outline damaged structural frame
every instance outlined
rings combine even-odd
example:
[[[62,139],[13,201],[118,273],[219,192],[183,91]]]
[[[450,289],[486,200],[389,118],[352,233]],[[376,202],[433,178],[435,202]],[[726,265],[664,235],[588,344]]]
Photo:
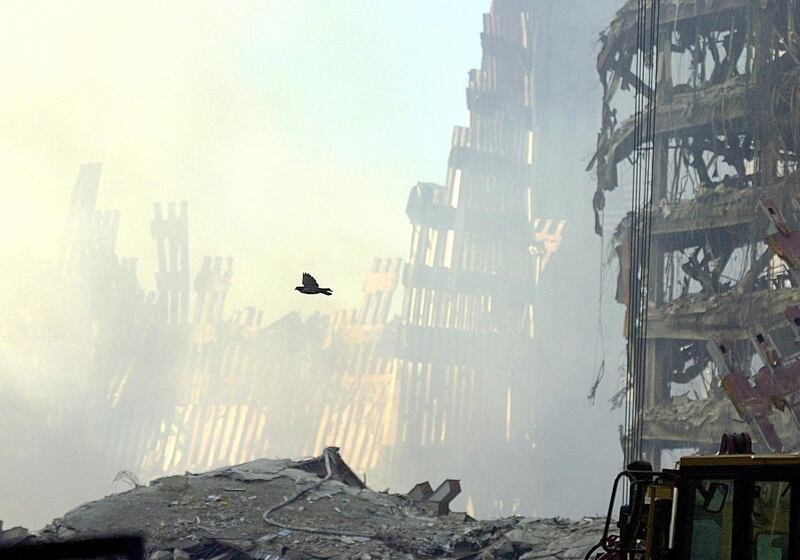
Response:
[[[764,200],[786,214],[786,231],[797,228],[797,218],[788,210],[800,187],[797,164],[800,135],[800,45],[800,7],[787,0],[661,0],[656,45],[637,42],[637,1],[628,1],[602,35],[597,67],[603,87],[602,123],[596,151],[589,167],[597,170],[597,188],[593,202],[599,235],[608,192],[618,188],[638,150],[652,150],[652,206],[632,209],[636,213],[650,212],[650,247],[644,387],[638,389],[643,417],[642,455],[659,469],[665,451],[691,448],[712,452],[719,433],[741,431],[747,410],[726,381],[726,362],[712,360],[706,346],[710,339],[726,339],[737,359],[736,369],[747,376],[763,362],[762,340],[768,331],[786,359],[799,351],[786,321],[787,308],[800,299],[800,284],[790,268],[795,263],[767,240],[776,230]],[[632,213],[615,230],[613,240],[620,266],[616,300],[628,306]],[[635,116],[621,117],[637,90],[645,96],[645,113],[655,104],[655,130],[652,142],[636,133]],[[771,420],[780,441],[787,449],[800,447],[800,430],[789,414],[776,414],[770,403]],[[656,87],[651,91],[637,72],[648,71],[656,64]],[[760,397],[782,399],[790,404],[797,398],[793,391],[779,395],[767,391]],[[775,448],[762,438],[759,444]]]
[[[483,21],[481,66],[470,71],[466,92],[469,123],[454,128],[445,184],[419,183],[410,192],[406,212],[412,227],[409,258],[375,259],[365,276],[360,307],[302,316],[295,311],[267,324],[269,313],[251,306],[231,311],[229,293],[234,281],[234,258],[222,256],[191,257],[187,202],[155,204],[149,228],[158,254],[154,292],[138,281],[137,258],[121,256],[116,247],[120,212],[97,209],[102,164],[82,164],[73,193],[56,272],[42,266],[42,278],[52,289],[33,330],[13,331],[15,339],[1,340],[26,356],[22,369],[43,380],[59,374],[61,365],[86,374],[85,395],[103,405],[91,416],[77,414],[64,426],[97,439],[106,451],[96,469],[111,478],[121,464],[144,480],[173,472],[198,471],[273,454],[307,457],[328,445],[340,445],[356,473],[368,473],[372,482],[394,486],[414,485],[434,469],[470,481],[466,503],[480,516],[516,513],[525,503],[535,503],[538,491],[525,467],[535,462],[532,360],[536,342],[534,303],[538,285],[560,243],[565,220],[534,213],[534,66],[537,22],[533,0],[494,0]],[[59,440],[60,426],[45,432]],[[23,452],[33,457],[37,451],[32,444]],[[57,362],[41,358],[52,353],[59,355]],[[67,404],[59,404],[59,412],[70,413]]]

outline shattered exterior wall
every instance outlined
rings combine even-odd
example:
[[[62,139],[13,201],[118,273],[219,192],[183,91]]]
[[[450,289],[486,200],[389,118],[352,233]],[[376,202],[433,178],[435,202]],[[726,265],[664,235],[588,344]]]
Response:
[[[230,263],[222,270],[220,260],[206,260],[195,281],[195,322],[190,329],[187,355],[180,367],[176,405],[160,418],[160,426],[154,430],[158,435],[144,451],[144,472],[160,473],[193,470],[274,454],[276,450],[304,457],[336,440],[346,450],[351,464],[361,474],[372,470],[380,457],[384,428],[391,416],[391,359],[395,327],[388,324],[389,311],[402,267],[401,259],[376,259],[365,281],[364,306],[358,310],[341,311],[330,316],[313,316],[304,320],[292,313],[270,325],[262,326],[261,312],[250,308],[223,319],[222,306],[231,275]]]
[[[534,454],[534,354],[536,286],[560,244],[565,222],[558,216],[536,215],[533,179],[536,20],[533,0],[495,0],[484,20],[482,68],[470,71],[467,95],[470,123],[454,130],[445,186],[421,182],[412,190],[406,211],[413,227],[410,259],[375,259],[365,278],[361,308],[302,318],[295,312],[265,326],[261,309],[227,310],[225,300],[234,280],[233,258],[205,257],[196,273],[191,270],[188,204],[155,205],[150,229],[156,248],[155,291],[147,292],[137,277],[137,259],[119,257],[115,247],[120,215],[96,209],[102,167],[95,163],[81,166],[71,204],[60,263],[34,273],[44,295],[25,317],[6,317],[0,348],[4,362],[18,371],[31,371],[31,386],[56,378],[44,403],[43,432],[87,454],[64,468],[82,473],[81,481],[64,494],[63,508],[100,493],[119,470],[129,470],[144,480],[171,473],[194,472],[271,455],[308,456],[336,444],[355,472],[375,485],[404,489],[426,479],[461,478],[475,514],[485,516],[531,510],[538,494],[528,470],[544,463]],[[44,441],[28,443],[19,453],[58,461],[59,454]],[[82,402],[60,402],[57,382],[81,386]],[[23,354],[30,363],[10,363]],[[62,368],[75,374],[58,380]],[[60,312],[62,302],[69,302],[69,313]],[[30,483],[45,478],[30,472]]]
[[[514,511],[522,499],[530,504],[534,495],[526,470],[533,462],[531,399],[535,386],[531,353],[534,334],[534,298],[537,279],[559,240],[563,224],[534,220],[532,195],[533,143],[533,1],[496,0],[484,18],[482,66],[470,71],[467,98],[470,126],[454,128],[445,186],[421,182],[411,192],[406,210],[413,226],[410,257],[404,276],[405,289],[396,370],[397,417],[390,443],[390,478],[411,483],[442,472],[469,481],[468,491],[479,515]],[[503,478],[503,492],[495,482]]]
[[[720,373],[705,348],[711,338],[723,337],[732,341],[745,369],[759,368],[757,353],[750,339],[754,328],[776,328],[786,307],[797,299],[797,282],[766,244],[768,220],[757,205],[767,195],[785,209],[797,187],[798,142],[796,100],[798,80],[798,7],[787,0],[662,0],[657,35],[659,59],[653,61],[651,44],[640,50],[637,44],[637,2],[627,1],[604,34],[597,66],[604,89],[602,126],[594,159],[599,184],[593,201],[597,216],[603,212],[607,193],[620,187],[630,169],[629,158],[635,158],[640,150],[652,150],[653,196],[646,369],[644,393],[644,456],[658,466],[675,449],[715,450],[721,433],[746,429],[723,391]],[[631,95],[641,80],[636,71],[642,56],[645,69],[657,63],[657,91],[642,88],[648,104],[656,104],[655,140],[646,146],[635,132]],[[630,215],[618,226],[615,235],[621,265],[617,294],[619,302],[628,304]],[[783,417],[776,419],[788,442],[798,445],[798,430]]]
[[[250,308],[228,312],[224,303],[233,278],[233,259],[205,257],[193,278],[189,266],[188,204],[155,205],[151,226],[158,266],[153,293],[144,291],[137,277],[136,259],[119,259],[115,248],[120,212],[96,210],[102,167],[95,163],[82,165],[73,192],[60,259],[54,266],[30,267],[27,282],[39,295],[21,307],[28,311],[19,317],[11,304],[0,322],[2,365],[26,373],[25,395],[3,391],[5,407],[11,413],[24,402],[30,402],[43,426],[31,428],[43,435],[39,441],[22,441],[13,462],[23,456],[30,465],[60,464],[64,472],[80,471],[81,475],[63,494],[66,506],[105,491],[117,472],[127,469],[145,480],[168,473],[201,470],[274,454],[305,456],[335,440],[346,446],[349,463],[362,475],[377,464],[393,412],[391,367],[398,325],[393,300],[402,272],[402,259],[376,259],[365,278],[362,308],[302,319],[296,312],[264,326],[262,311]],[[21,475],[23,484],[46,491],[50,477],[36,475],[37,467]],[[68,401],[60,397],[60,387],[68,387],[81,397]],[[64,461],[62,455],[82,452],[71,461]]]

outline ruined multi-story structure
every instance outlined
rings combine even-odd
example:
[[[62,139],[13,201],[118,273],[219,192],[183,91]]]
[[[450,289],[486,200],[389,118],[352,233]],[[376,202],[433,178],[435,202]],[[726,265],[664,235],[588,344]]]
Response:
[[[234,277],[231,258],[205,257],[195,273],[191,267],[187,203],[155,205],[150,229],[156,248],[155,291],[149,292],[138,283],[135,259],[120,259],[115,248],[119,212],[100,212],[95,208],[100,179],[100,164],[83,165],[76,183],[55,293],[64,294],[38,317],[26,340],[32,344],[41,334],[46,342],[31,353],[31,366],[54,378],[64,362],[86,379],[85,402],[60,408],[53,413],[91,440],[95,477],[107,483],[122,468],[145,479],[168,473],[201,470],[269,455],[298,456],[314,454],[327,445],[339,445],[350,466],[375,484],[404,488],[426,479],[461,478],[478,515],[532,511],[538,494],[530,470],[546,465],[535,453],[535,356],[537,284],[561,241],[564,222],[558,215],[538,216],[534,192],[535,64],[537,22],[533,0],[495,0],[484,19],[482,68],[470,71],[467,92],[469,124],[454,130],[445,184],[420,183],[412,189],[406,211],[413,226],[410,259],[376,259],[366,275],[360,309],[302,318],[295,312],[265,326],[260,309],[226,310],[226,299]],[[47,320],[58,313],[61,301],[70,301],[76,309],[59,324]],[[71,348],[67,359],[55,360],[64,340]],[[88,406],[91,416],[77,413]],[[83,499],[100,491],[96,486]]]
[[[690,448],[711,451],[722,432],[746,430],[721,386],[719,373],[705,346],[710,339],[720,337],[731,340],[744,368],[758,368],[757,344],[750,340],[755,328],[772,329],[782,323],[786,306],[798,299],[797,284],[766,244],[768,221],[758,202],[769,196],[788,214],[790,198],[797,187],[798,132],[796,104],[800,72],[797,5],[787,0],[662,0],[654,43],[645,39],[637,21],[638,3],[631,0],[621,9],[603,37],[598,69],[604,89],[602,126],[595,158],[598,176],[595,210],[602,213],[606,194],[630,180],[631,160],[648,151],[652,162],[652,206],[643,201],[619,226],[615,234],[620,257],[618,300],[629,306],[630,256],[631,223],[648,211],[650,253],[645,375],[639,407],[643,416],[642,454],[658,466],[671,450]],[[655,110],[655,129],[652,137],[637,130],[632,101],[633,91],[647,99],[641,112]],[[798,431],[778,412],[774,419],[792,446],[799,444]],[[656,63],[655,87],[648,87],[642,75],[650,72]]]
[[[395,375],[397,406],[396,423],[390,444],[392,479],[411,482],[437,472],[470,480],[468,490],[481,512],[512,511],[520,499],[530,502],[533,495],[527,470],[533,463],[533,382],[534,292],[537,280],[559,238],[561,225],[535,219],[533,203],[533,75],[534,17],[532,1],[496,0],[484,19],[482,68],[470,71],[467,98],[470,125],[454,129],[445,185],[419,183],[411,192],[406,210],[413,227],[410,256],[404,277],[405,289]],[[504,479],[503,489],[496,484],[498,477]]]
[[[180,333],[175,341],[176,362],[162,370],[172,381],[167,408],[148,416],[154,424],[139,431],[151,439],[131,449],[130,462],[149,475],[234,463],[277,452],[304,457],[334,441],[345,448],[350,462],[362,474],[376,468],[384,442],[383,432],[391,416],[391,369],[396,327],[390,321],[390,311],[402,268],[401,259],[376,259],[365,279],[363,304],[358,310],[341,311],[329,316],[314,315],[304,320],[296,312],[263,326],[263,312],[250,307],[226,317],[224,305],[232,276],[232,259],[206,257],[191,286],[195,297],[189,295],[188,271],[179,264],[185,239],[185,205],[177,216],[172,204],[165,220],[157,204],[152,229],[159,253],[158,294],[155,300],[161,314],[161,322]],[[171,322],[173,302],[178,302],[178,327]]]

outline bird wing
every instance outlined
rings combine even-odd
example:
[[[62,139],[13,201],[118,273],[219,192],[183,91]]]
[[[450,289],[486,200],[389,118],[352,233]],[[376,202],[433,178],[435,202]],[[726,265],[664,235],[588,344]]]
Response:
[[[302,282],[303,286],[309,288],[318,288],[319,286],[316,280],[311,275],[307,273],[303,273]]]

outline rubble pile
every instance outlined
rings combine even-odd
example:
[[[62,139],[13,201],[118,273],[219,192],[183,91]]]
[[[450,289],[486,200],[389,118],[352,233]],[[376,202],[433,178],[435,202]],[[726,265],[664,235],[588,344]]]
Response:
[[[374,491],[366,487],[341,459],[335,447],[327,449],[322,457],[303,461],[262,459],[205,473],[171,476],[83,505],[57,519],[26,541],[44,543],[121,534],[141,534],[146,540],[147,559],[154,560],[231,559],[288,560],[311,559],[347,559],[370,560],[424,558],[562,560],[580,558],[598,541],[604,525],[601,519],[578,520],[514,518],[478,522],[466,514],[450,512],[447,503],[438,502],[434,508],[424,500],[436,497],[430,493],[402,495]],[[457,488],[457,481],[445,481],[442,487]]]

